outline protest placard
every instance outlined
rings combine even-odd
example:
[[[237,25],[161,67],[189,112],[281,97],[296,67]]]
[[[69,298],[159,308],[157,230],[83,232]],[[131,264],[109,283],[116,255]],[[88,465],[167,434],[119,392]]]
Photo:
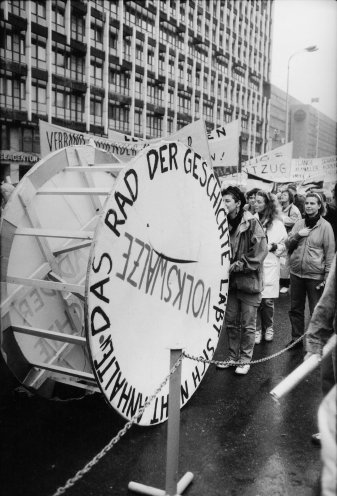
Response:
[[[264,154],[249,160],[242,164],[242,170],[249,174],[251,174],[262,179],[277,182],[289,182],[291,174],[292,146],[294,144],[291,142],[273,150],[269,151]]]

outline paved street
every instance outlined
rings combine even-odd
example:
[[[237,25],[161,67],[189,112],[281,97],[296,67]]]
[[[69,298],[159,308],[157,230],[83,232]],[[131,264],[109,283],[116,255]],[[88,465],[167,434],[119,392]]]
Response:
[[[233,369],[217,370],[214,365],[210,367],[199,388],[181,413],[180,453],[179,472],[181,477],[186,471],[194,472],[194,481],[184,493],[188,496],[319,496],[320,449],[311,444],[310,437],[316,430],[316,414],[320,399],[319,374],[317,370],[276,405],[268,392],[302,361],[302,351],[293,351],[252,367],[249,375],[241,377],[235,375]],[[50,496],[99,452],[124,425],[124,421],[112,411],[100,395],[95,394],[77,401],[49,401],[35,396],[31,397],[15,391],[17,384],[11,379],[2,362],[1,371],[1,435],[0,484],[3,496]],[[74,486],[65,493],[70,496],[132,496],[126,487],[131,480],[163,489],[165,484],[166,423],[151,427],[134,427]],[[276,336],[272,343],[262,343],[255,348],[254,360],[272,354],[281,349],[290,338],[288,317],[289,297],[283,295],[276,305]],[[224,336],[221,336],[215,359],[223,359]]]

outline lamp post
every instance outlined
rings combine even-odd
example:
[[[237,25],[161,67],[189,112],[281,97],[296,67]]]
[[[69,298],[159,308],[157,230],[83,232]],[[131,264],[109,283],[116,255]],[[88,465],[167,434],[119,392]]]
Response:
[[[286,100],[286,120],[285,139],[285,143],[288,143],[288,134],[289,121],[288,110],[289,102],[288,104],[289,96],[289,76],[290,62],[293,57],[298,54],[308,52],[314,52],[318,50],[318,47],[315,45],[311,46],[309,46],[305,48],[295,52],[290,56],[288,60],[287,73],[287,79]]]

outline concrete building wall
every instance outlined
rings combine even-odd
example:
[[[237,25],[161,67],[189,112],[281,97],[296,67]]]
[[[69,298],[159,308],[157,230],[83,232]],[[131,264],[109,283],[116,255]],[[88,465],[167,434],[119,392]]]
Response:
[[[298,100],[289,95],[289,141],[293,141],[293,158],[308,158],[332,156],[337,154],[337,123],[319,111],[312,105],[304,104]],[[269,144],[269,149],[274,149],[285,143],[286,107],[286,92],[271,84]]]

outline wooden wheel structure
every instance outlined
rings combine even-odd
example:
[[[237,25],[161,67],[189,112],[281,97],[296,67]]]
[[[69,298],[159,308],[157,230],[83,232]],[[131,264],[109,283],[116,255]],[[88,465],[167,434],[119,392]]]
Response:
[[[3,212],[1,223],[1,352],[9,368],[23,386],[50,398],[54,397],[55,383],[62,383],[79,388],[98,391],[90,363],[84,329],[84,306],[85,280],[93,234],[106,197],[114,186],[117,175],[122,166],[114,155],[88,145],[64,148],[47,156],[35,165],[22,179],[13,193]],[[77,396],[80,390],[67,388]]]

